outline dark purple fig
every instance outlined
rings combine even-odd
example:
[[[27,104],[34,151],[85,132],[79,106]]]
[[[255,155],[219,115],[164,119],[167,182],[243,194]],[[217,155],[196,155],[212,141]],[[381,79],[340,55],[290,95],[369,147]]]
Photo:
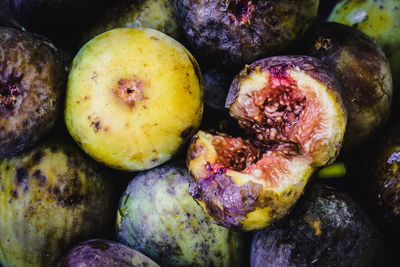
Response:
[[[24,149],[33,145],[48,131],[52,128],[56,120],[57,114],[61,107],[61,97],[64,90],[65,82],[65,73],[63,64],[60,59],[57,49],[48,41],[38,36],[25,32],[9,28],[0,28],[0,158],[13,156]]]
[[[223,64],[227,67],[240,66],[276,52],[290,45],[304,33],[313,22],[316,16],[319,0],[295,0],[267,1],[227,0],[223,1],[193,0],[175,0],[178,18],[180,23],[189,42],[196,53],[218,64]]]
[[[253,238],[251,249],[250,267],[267,266],[383,266],[383,243],[379,233],[360,206],[345,194],[326,186],[317,184],[310,187],[304,196],[295,207],[292,213],[281,222],[257,233]]]
[[[143,254],[129,247],[119,243],[103,239],[93,239],[81,243],[72,248],[57,264],[56,267],[73,267],[78,266],[82,267],[86,266],[107,267],[137,267],[141,266],[154,267],[160,266]]]
[[[319,59],[333,71],[341,85],[343,97],[348,113],[348,124],[344,140],[344,147],[349,149],[357,147],[368,140],[375,135],[377,131],[382,129],[390,114],[393,87],[390,67],[384,53],[372,39],[357,29],[337,23],[323,23],[312,29],[305,39],[308,54]]]

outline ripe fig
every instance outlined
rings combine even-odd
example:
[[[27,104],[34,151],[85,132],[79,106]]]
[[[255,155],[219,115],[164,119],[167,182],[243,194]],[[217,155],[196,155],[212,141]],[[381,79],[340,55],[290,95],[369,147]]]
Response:
[[[142,170],[157,166],[173,157],[200,125],[203,107],[202,98],[202,76],[196,61],[184,47],[172,38],[154,29],[134,28],[119,28],[99,35],[84,45],[74,59],[68,80],[65,111],[65,121],[69,132],[75,140],[90,156],[112,168],[131,171]]]
[[[383,266],[383,245],[381,237],[378,231],[358,204],[345,194],[327,186],[317,184],[310,187],[289,216],[280,222],[262,231],[257,232],[253,238],[251,249],[250,262],[250,267],[263,266]]]
[[[299,0],[263,1],[231,0],[226,1],[190,0],[175,0],[178,19],[191,46],[195,52],[219,64],[223,64],[227,67],[236,66],[247,64],[276,52],[291,44],[304,33],[316,18],[319,0]]]
[[[85,36],[86,41],[91,39],[97,35],[112,29],[124,27],[137,27],[152,28],[162,32],[177,40],[182,40],[181,31],[177,24],[176,12],[174,7],[168,0],[140,0],[138,1],[124,1],[107,10],[106,14],[101,19],[101,20],[94,25],[87,36]]]
[[[329,17],[328,21],[336,22],[348,25],[357,28],[371,37],[376,41],[385,52],[390,64],[394,80],[395,87],[400,89],[400,24],[399,20],[400,14],[400,0],[382,0],[378,1],[374,0],[341,0],[335,7]]]
[[[141,253],[131,248],[119,243],[103,239],[93,239],[81,243],[72,248],[57,264],[56,267],[92,266],[103,267],[137,267],[141,266],[145,267],[158,267],[159,265]]]
[[[379,130],[384,126],[390,114],[393,88],[391,72],[388,60],[386,58],[383,51],[379,47],[370,37],[358,30],[345,25],[334,23],[322,23],[311,30],[305,39],[306,53],[320,60],[334,72],[342,88],[343,99],[345,103],[348,113],[348,124],[344,140],[344,147],[348,149],[357,147],[369,139]]]
[[[191,194],[211,217],[220,225],[247,230],[255,230],[264,228],[287,213],[302,193],[307,182],[315,167],[323,166],[334,161],[339,152],[346,125],[346,113],[340,96],[338,83],[333,75],[316,59],[304,56],[280,56],[259,60],[247,67],[238,74],[232,83],[226,102],[231,114],[245,130],[250,139],[234,138],[229,136],[209,134],[201,131],[195,135],[189,148],[187,159],[188,168],[195,180],[191,187]]]
[[[163,266],[244,266],[244,239],[242,234],[214,224],[211,219],[206,216],[202,210],[188,193],[189,184],[191,179],[183,164],[177,163],[171,163],[138,174],[131,182],[121,198],[117,218],[117,238],[123,243],[145,254]]]
[[[112,224],[116,203],[113,190],[114,186],[109,178],[105,176],[94,162],[86,157],[76,148],[60,142],[46,142],[15,157],[4,159],[0,162],[0,265],[7,266],[52,266],[70,245],[75,243],[104,234]]]
[[[53,127],[61,104],[61,95],[64,89],[65,83],[65,73],[57,50],[50,42],[39,36],[17,30],[10,28],[0,28],[0,159],[15,155],[24,149],[32,146],[47,132]]]

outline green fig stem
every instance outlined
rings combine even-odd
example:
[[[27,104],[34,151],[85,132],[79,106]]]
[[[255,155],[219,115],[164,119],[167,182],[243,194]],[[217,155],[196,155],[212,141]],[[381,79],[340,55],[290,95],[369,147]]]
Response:
[[[324,178],[322,179],[329,178],[335,178],[342,177],[346,175],[346,168],[343,162],[337,162],[320,170],[317,175],[319,179],[320,178]]]

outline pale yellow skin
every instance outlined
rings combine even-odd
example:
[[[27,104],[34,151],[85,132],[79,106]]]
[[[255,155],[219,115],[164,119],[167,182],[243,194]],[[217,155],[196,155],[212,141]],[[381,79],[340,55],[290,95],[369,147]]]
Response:
[[[65,113],[65,122],[70,133],[77,142],[91,157],[113,168],[130,171],[146,170],[163,163],[170,159],[188,139],[200,125],[203,107],[202,100],[202,80],[199,68],[194,58],[181,44],[164,34],[155,30],[139,28],[118,28],[104,33],[94,38],[81,48],[74,60],[68,80]],[[133,79],[141,82],[142,97],[131,106],[115,94],[121,79]]]

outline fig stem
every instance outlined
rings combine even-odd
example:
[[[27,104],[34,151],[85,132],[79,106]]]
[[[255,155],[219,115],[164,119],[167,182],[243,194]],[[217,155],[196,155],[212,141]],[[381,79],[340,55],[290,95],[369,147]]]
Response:
[[[320,170],[317,175],[319,179],[320,178],[324,178],[322,179],[329,178],[335,178],[342,177],[346,175],[346,168],[344,163],[342,162],[337,162]]]

